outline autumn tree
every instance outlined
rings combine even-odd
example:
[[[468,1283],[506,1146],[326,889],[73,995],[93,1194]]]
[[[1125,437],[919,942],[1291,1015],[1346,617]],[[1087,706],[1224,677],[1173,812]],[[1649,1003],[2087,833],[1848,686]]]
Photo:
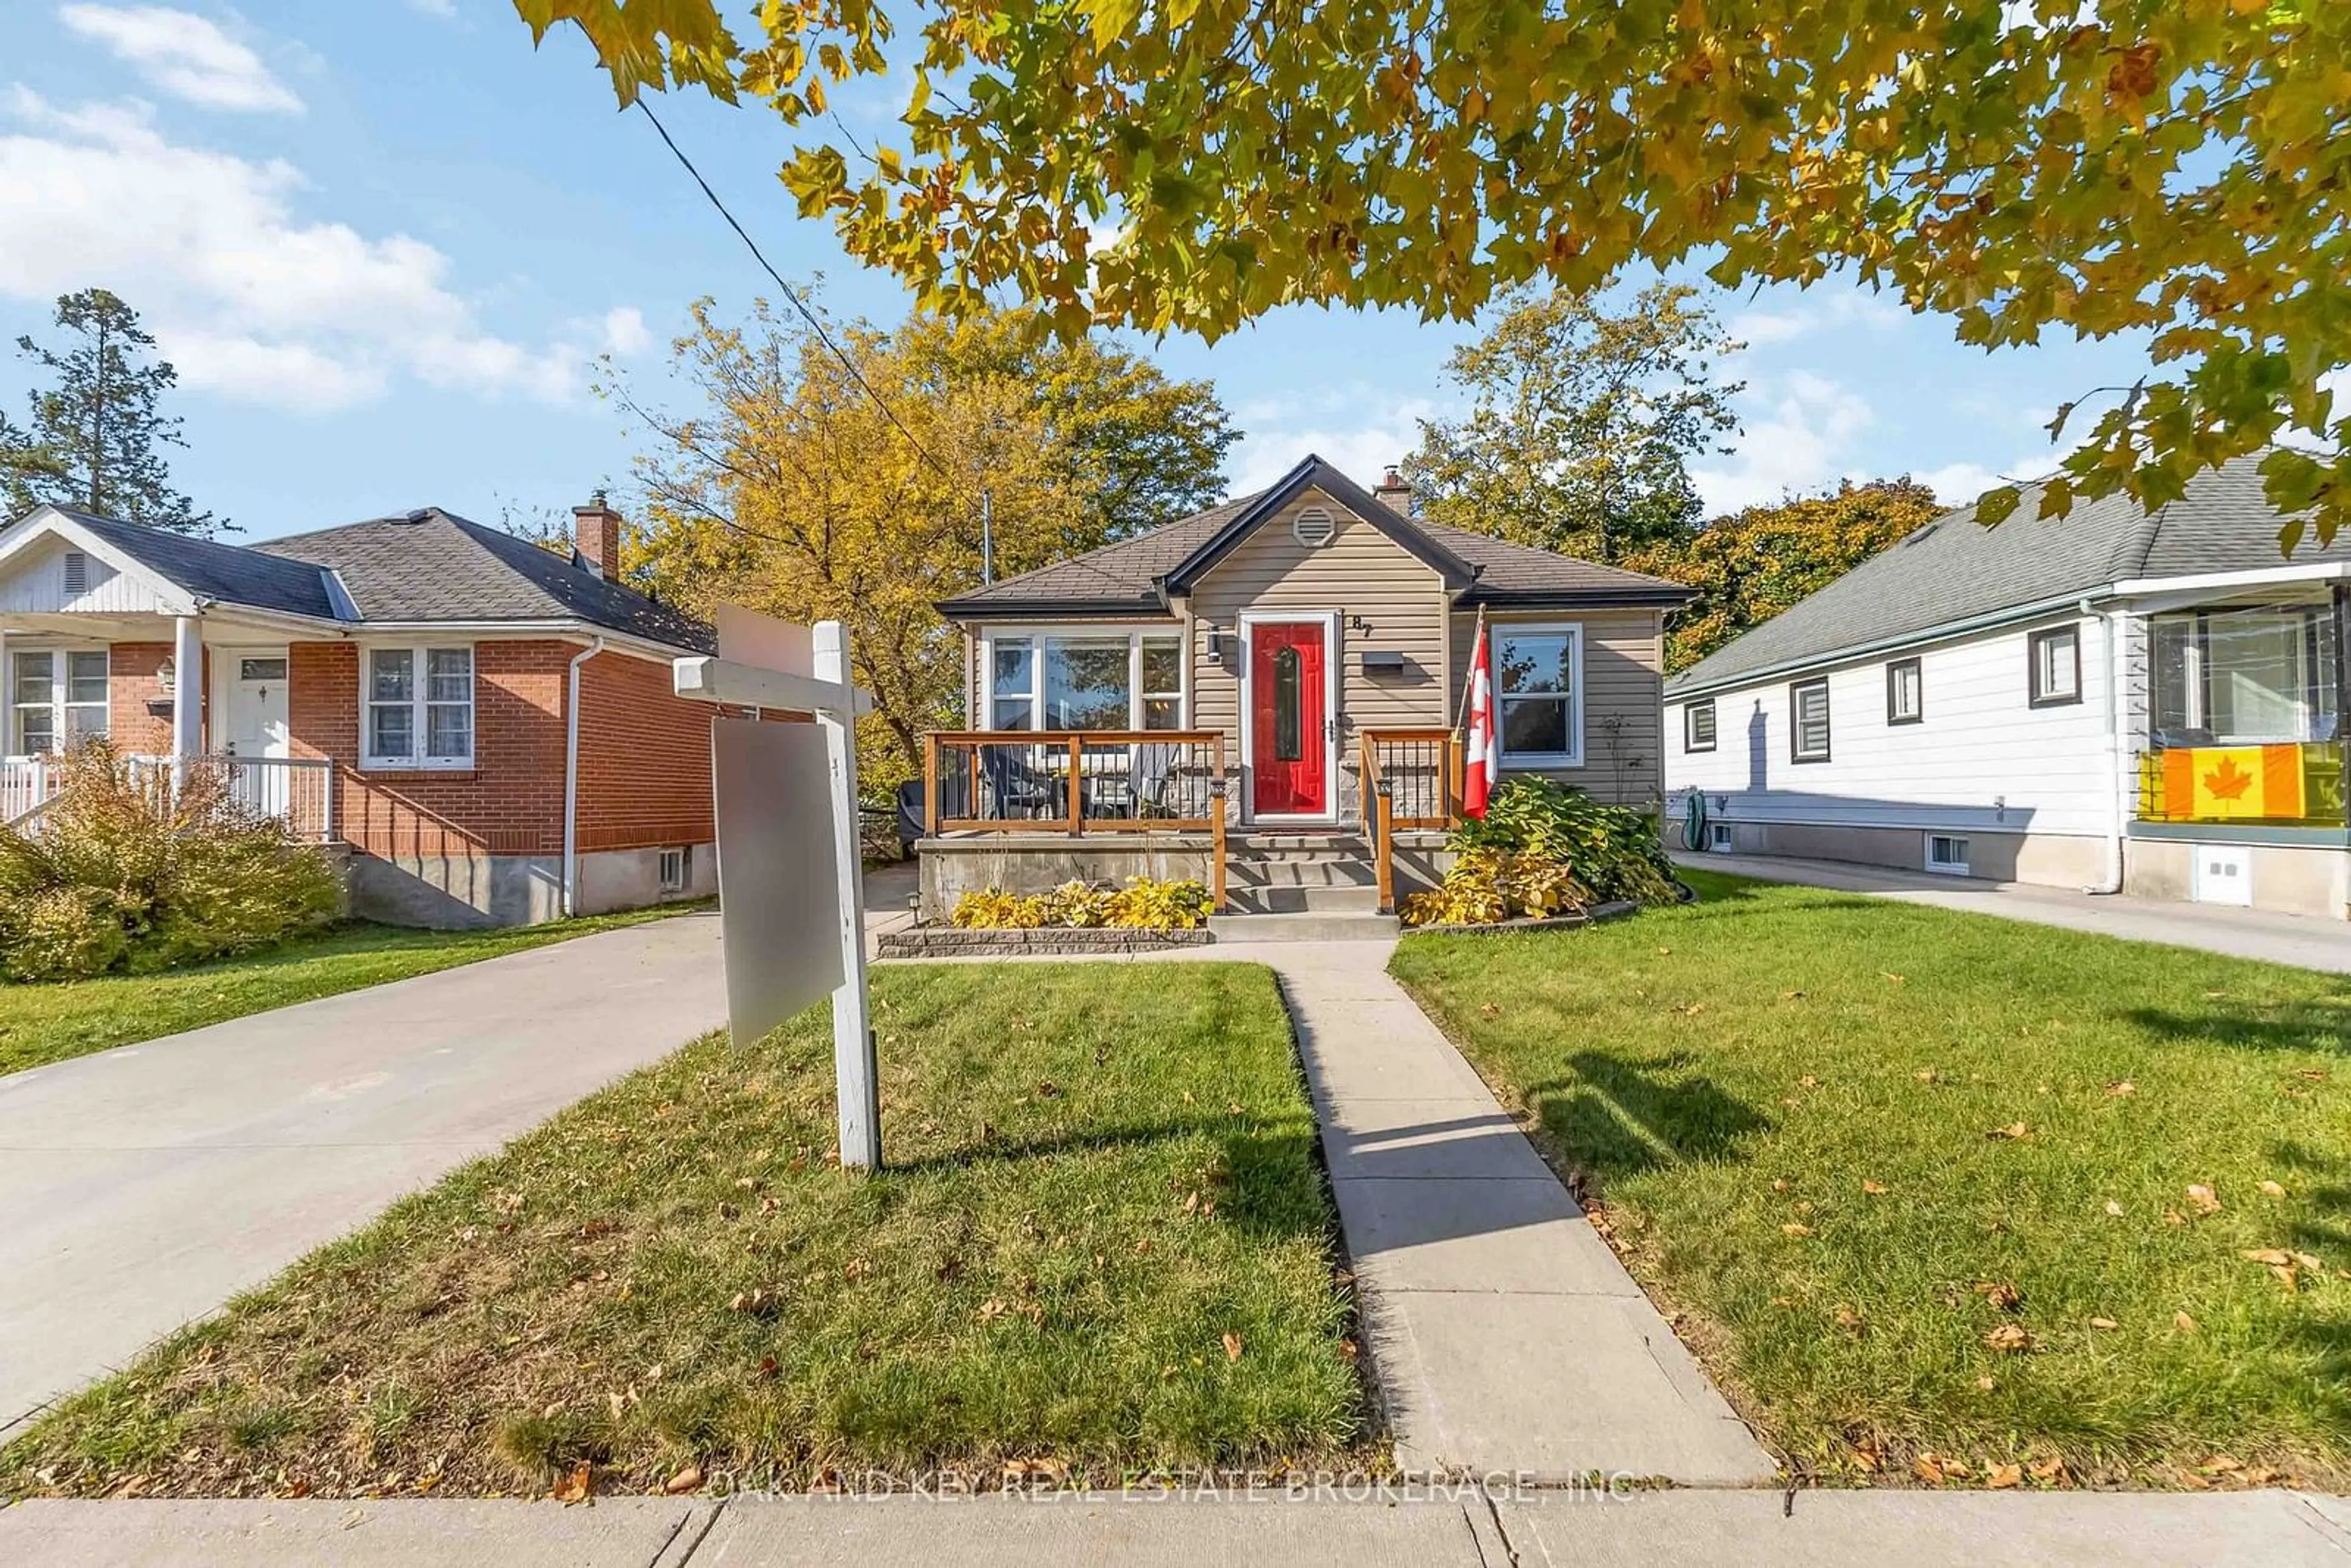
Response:
[[[57,299],[54,324],[72,336],[63,350],[44,348],[27,335],[17,341],[21,354],[47,374],[49,384],[32,392],[29,432],[0,431],[0,479],[12,514],[47,502],[172,531],[209,534],[222,522],[172,486],[164,448],[185,445],[181,419],[159,413],[160,397],[177,383],[171,362],[153,356],[155,342],[129,305],[104,288],[91,288]]]
[[[878,788],[919,773],[924,731],[961,722],[963,648],[932,605],[983,581],[983,494],[998,577],[1027,570],[1200,508],[1220,496],[1222,455],[1238,435],[1207,382],[1171,381],[1143,359],[1086,338],[1059,342],[1016,313],[984,313],[956,321],[918,315],[893,330],[829,323],[840,357],[800,319],[758,304],[743,321],[725,320],[707,299],[697,304],[674,363],[691,406],[671,413],[626,382],[608,387],[653,443],[635,468],[645,506],[622,558],[634,578],[671,600],[702,612],[722,599],[799,622],[838,618],[848,627],[855,680],[873,691],[875,709],[861,725],[861,772]]]
[[[1423,444],[1405,465],[1427,516],[1449,524],[1605,563],[1684,537],[1701,511],[1687,461],[1737,427],[1730,402],[1742,386],[1716,379],[1712,360],[1735,350],[1691,287],[1659,283],[1645,289],[1624,308],[1562,290],[1526,294],[1510,300],[1484,336],[1451,355],[1447,372],[1472,402],[1462,420],[1422,421]]]
[[[1082,0],[1014,7],[985,0],[883,0],[761,7],[747,43],[727,30],[717,0],[516,0],[535,35],[568,21],[590,37],[622,104],[671,85],[766,101],[801,138],[782,172],[803,214],[829,215],[850,254],[896,273],[927,307],[967,309],[1009,290],[1070,333],[1103,322],[1214,336],[1291,301],[1400,307],[1464,319],[1501,292],[1535,279],[1589,294],[1633,266],[1698,261],[1721,283],[1851,277],[1953,318],[1960,340],[1989,348],[2036,341],[2048,329],[2146,335],[2157,372],[2133,387],[2085,391],[2059,428],[2095,417],[2042,509],[2123,489],[2152,506],[2177,497],[2193,473],[2298,431],[2333,450],[2273,449],[2264,462],[2270,500],[2331,537],[2351,510],[2351,416],[2321,385],[2351,354],[2341,280],[2351,274],[2351,6],[2327,0],[2042,0],[1858,6],[1806,0],[1406,0],[1376,8],[1300,0]],[[848,81],[862,94],[898,93],[900,132],[879,144],[851,139],[829,106]],[[2001,486],[1978,515],[2013,508],[2017,489]]]
[[[1648,552],[1630,563],[1698,590],[1698,597],[1669,618],[1666,661],[1669,673],[1686,669],[1749,629],[1770,620],[1921,527],[1942,510],[1930,488],[1906,477],[1856,486],[1848,482],[1833,494],[1787,497],[1712,521],[1686,540]]]

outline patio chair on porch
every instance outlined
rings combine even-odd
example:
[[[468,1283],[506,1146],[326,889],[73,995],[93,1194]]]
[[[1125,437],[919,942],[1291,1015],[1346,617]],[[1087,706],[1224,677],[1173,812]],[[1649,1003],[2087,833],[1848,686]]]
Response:
[[[1063,810],[1062,781],[1023,760],[1018,753],[1033,748],[994,744],[979,747],[979,769],[987,799],[985,814],[994,820],[1014,820],[1059,816]]]

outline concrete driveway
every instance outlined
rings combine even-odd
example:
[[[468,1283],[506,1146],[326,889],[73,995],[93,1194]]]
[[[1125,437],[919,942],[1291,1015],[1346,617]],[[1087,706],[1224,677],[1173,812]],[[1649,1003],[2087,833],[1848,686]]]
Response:
[[[0,1077],[0,1435],[43,1405],[125,1363],[148,1344],[465,1161],[496,1148],[577,1098],[725,1021],[718,919],[697,914],[580,938]]]

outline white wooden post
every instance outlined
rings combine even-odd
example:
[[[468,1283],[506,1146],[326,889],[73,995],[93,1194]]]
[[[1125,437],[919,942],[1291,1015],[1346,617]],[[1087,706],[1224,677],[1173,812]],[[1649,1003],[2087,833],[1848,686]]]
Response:
[[[833,825],[840,890],[839,904],[842,984],[833,992],[831,1007],[835,1047],[840,1154],[843,1168],[875,1169],[881,1163],[876,1052],[867,1007],[862,895],[862,870],[854,737],[855,704],[818,710],[817,716],[825,735],[833,790]],[[851,673],[846,632],[841,622],[826,621],[813,625],[813,674],[817,679],[850,687]]]
[[[174,687],[172,718],[172,776],[175,793],[184,780],[193,761],[202,754],[202,722],[204,674],[200,620],[193,615],[182,615],[174,618]]]

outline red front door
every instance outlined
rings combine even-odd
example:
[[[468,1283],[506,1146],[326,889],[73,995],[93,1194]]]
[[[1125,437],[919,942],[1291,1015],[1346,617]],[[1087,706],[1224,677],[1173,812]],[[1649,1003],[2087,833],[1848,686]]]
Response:
[[[1252,814],[1321,816],[1329,812],[1326,680],[1328,653],[1324,622],[1251,623],[1248,658],[1251,711]]]

